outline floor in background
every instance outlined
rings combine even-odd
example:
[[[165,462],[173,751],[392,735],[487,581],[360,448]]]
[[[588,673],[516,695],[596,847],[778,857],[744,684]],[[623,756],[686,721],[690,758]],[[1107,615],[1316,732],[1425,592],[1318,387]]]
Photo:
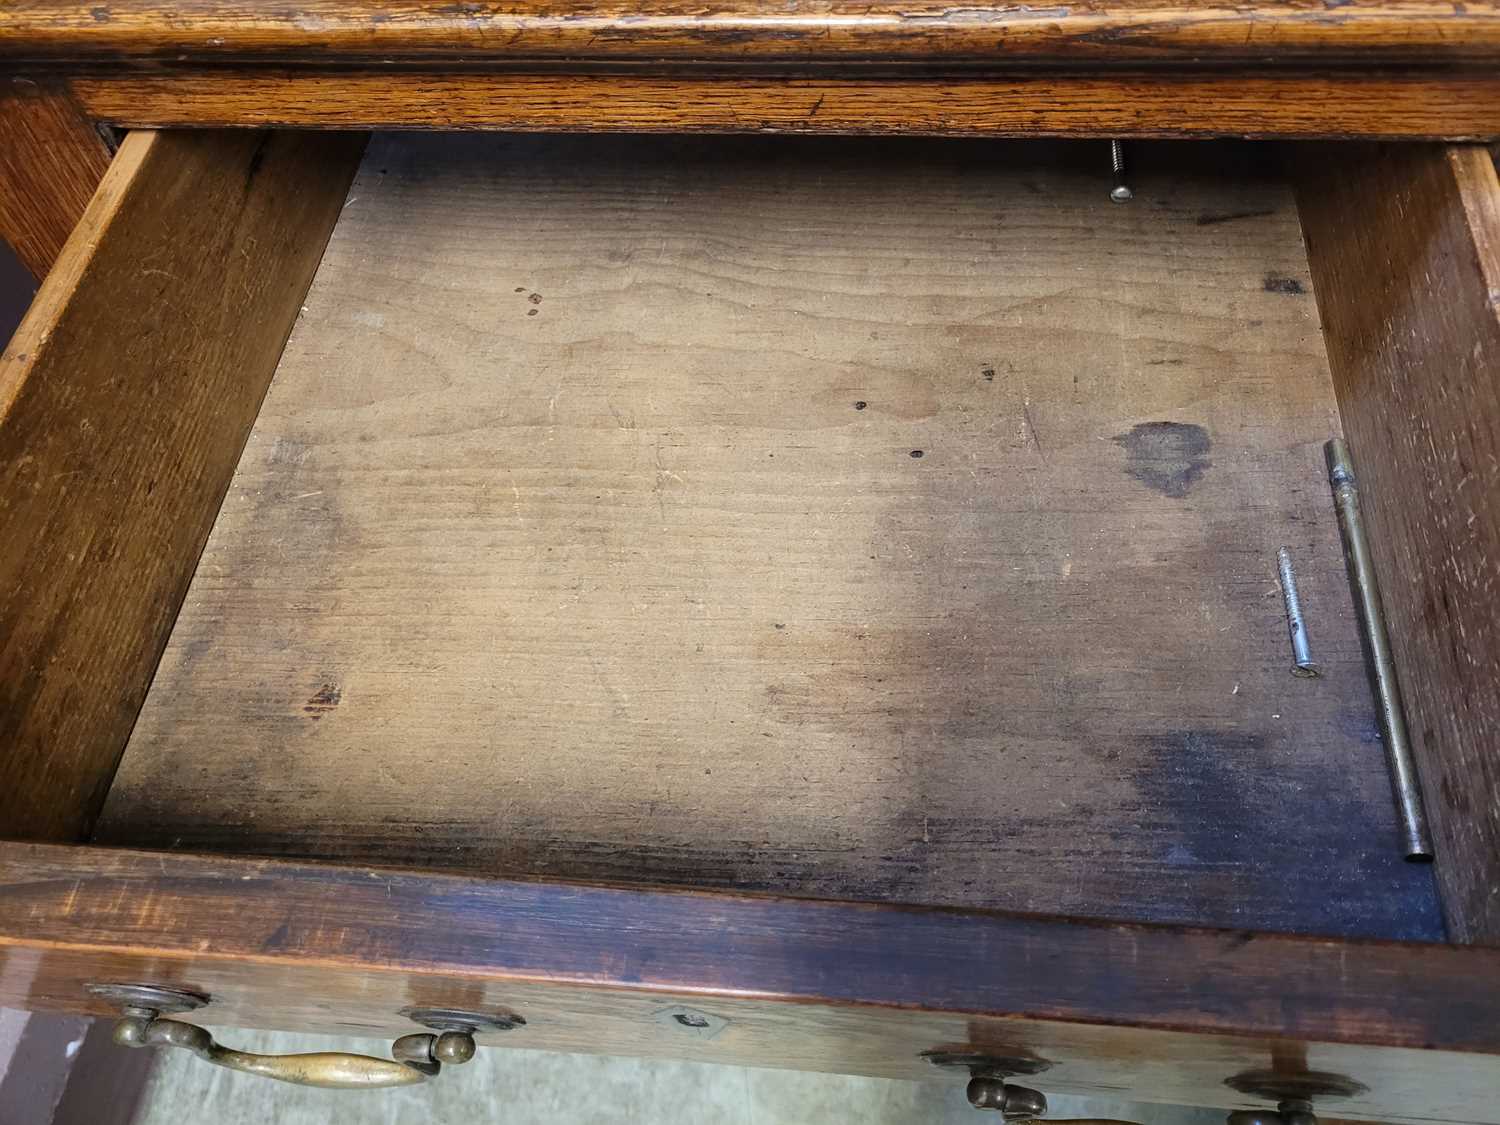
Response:
[[[972,1110],[964,1100],[962,1083],[918,1083],[748,1068],[507,1049],[482,1049],[471,1064],[450,1069],[429,1085],[401,1089],[360,1092],[315,1090],[284,1085],[218,1069],[180,1051],[163,1051],[135,1125],[425,1125],[438,1122],[519,1125],[934,1125],[1001,1125],[998,1115]],[[1122,1118],[1148,1125],[1223,1125],[1224,1111],[1052,1097],[1050,1117],[1083,1116]],[[265,1052],[341,1049],[386,1056],[387,1042],[227,1030],[221,1038],[237,1048]]]

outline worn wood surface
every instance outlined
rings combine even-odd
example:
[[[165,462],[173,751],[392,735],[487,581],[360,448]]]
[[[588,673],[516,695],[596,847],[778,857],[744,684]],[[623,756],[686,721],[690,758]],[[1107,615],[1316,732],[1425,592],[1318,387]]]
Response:
[[[7,242],[25,267],[39,280],[46,276],[108,167],[110,154],[107,142],[61,84],[40,85],[32,80],[0,76],[0,238]]]
[[[502,63],[530,59],[780,59],[841,61],[939,58],[980,61],[991,66],[1039,61],[1085,64],[1175,62],[1198,66],[1227,63],[1378,66],[1433,62],[1493,64],[1500,60],[1500,7],[1492,0],[1455,4],[1440,0],[1346,0],[1336,5],[1306,0],[1200,3],[1189,0],[1112,0],[1046,8],[1009,5],[956,6],[936,0],[827,0],[770,7],[755,0],[724,0],[712,7],[675,0],[611,1],[510,0],[505,3],[436,4],[404,1],[302,0],[279,6],[237,0],[31,0],[0,10],[0,52],[18,58],[123,61],[155,66],[162,58],[192,62],[270,58],[318,63],[431,60]]]
[[[90,114],[129,126],[267,125],[356,129],[394,127],[536,131],[594,130],[680,132],[898,133],[1003,136],[1490,138],[1500,136],[1500,82],[1491,74],[1458,72],[1317,76],[1259,73],[1228,78],[1139,73],[1103,76],[1047,75],[1002,78],[786,77],[608,74],[365,73],[261,72],[240,70],[217,73],[170,72],[79,76],[71,86]]]
[[[360,141],[342,138],[241,133],[130,136],[0,362],[0,627],[0,834],[65,841],[86,834],[100,805],[230,475],[358,160]]]
[[[1402,864],[1319,449],[1337,423],[1290,191],[1227,148],[1154,169],[1144,156],[1134,205],[1111,204],[1093,146],[987,147],[934,143],[386,137],[369,153],[255,429],[112,790],[100,839],[228,850],[1324,932],[1436,936],[1430,874]],[[1294,550],[1325,678],[1295,679],[1274,567],[1279,544]]]
[[[1223,1085],[1234,1074],[1288,1061],[1353,1077],[1371,1089],[1361,1098],[1320,1103],[1320,1110],[1343,1117],[1423,1122],[1500,1122],[1499,951],[1432,945],[1411,946],[1082,923],[1033,917],[576,886],[87,848],[0,845],[0,1004],[105,1013],[83,990],[88,981],[149,981],[207,991],[214,1002],[197,1017],[207,1024],[386,1034],[412,1029],[397,1013],[412,1004],[520,1013],[527,1026],[480,1043],[670,1057],[942,1080],[919,1056],[925,1050],[967,1048],[1037,1056],[1055,1065],[1033,1083],[1048,1091],[1100,1093],[1203,1105],[1248,1104]],[[678,1013],[729,1021],[700,1031],[672,1019]]]
[[[1437,839],[1437,869],[1450,934],[1456,940],[1500,945],[1500,630],[1500,185],[1486,149],[1415,146],[1351,150],[1339,163],[1308,161],[1300,199],[1334,379],[1357,473],[1426,801]]]

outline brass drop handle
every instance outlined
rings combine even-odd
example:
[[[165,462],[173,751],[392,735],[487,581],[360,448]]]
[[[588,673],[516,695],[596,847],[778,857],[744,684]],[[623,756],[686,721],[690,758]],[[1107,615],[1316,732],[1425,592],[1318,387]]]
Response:
[[[973,1108],[999,1111],[1006,1121],[1032,1121],[1045,1116],[1048,1108],[1045,1096],[1038,1091],[1006,1081],[1006,1075],[999,1073],[980,1073],[973,1076],[967,1086],[966,1095]]]
[[[1048,1109],[1046,1097],[1039,1091],[1007,1082],[1002,1074],[979,1074],[971,1078],[966,1093],[971,1105],[978,1109],[998,1110],[1009,1125],[1137,1125],[1137,1123],[1110,1119],[1071,1118],[1054,1119],[1045,1117]]]
[[[409,1034],[396,1039],[392,1046],[393,1060],[345,1052],[322,1052],[280,1055],[263,1055],[235,1050],[217,1043],[205,1028],[163,1017],[154,1009],[128,1006],[114,1027],[113,1040],[126,1047],[179,1047],[215,1065],[292,1084],[322,1088],[359,1089],[405,1086],[420,1083],[439,1073],[442,1063],[461,1064],[473,1058],[477,1046],[468,1031]]]
[[[1048,1105],[1045,1095],[1034,1089],[1009,1082],[1009,1077],[1019,1074],[1032,1075],[1043,1073],[1052,1066],[1051,1062],[1029,1054],[991,1053],[979,1051],[938,1049],[924,1052],[922,1057],[934,1066],[950,1070],[966,1070],[971,1075],[965,1091],[968,1100],[975,1109],[998,1111],[1007,1125],[1137,1125],[1128,1121],[1083,1118],[1047,1119]]]
[[[165,1016],[200,1009],[211,1003],[208,994],[153,984],[129,983],[93,983],[86,986],[90,994],[123,1011],[112,1032],[115,1043],[128,1047],[172,1047],[184,1049],[215,1065],[292,1084],[334,1089],[366,1089],[414,1085],[439,1073],[443,1063],[460,1064],[471,1060],[476,1052],[475,1034],[505,1032],[526,1026],[526,1020],[516,1013],[497,1011],[480,1012],[448,1008],[404,1008],[398,1015],[430,1030],[401,1036],[392,1043],[392,1060],[346,1052],[264,1055],[235,1050],[217,1043],[207,1029]]]

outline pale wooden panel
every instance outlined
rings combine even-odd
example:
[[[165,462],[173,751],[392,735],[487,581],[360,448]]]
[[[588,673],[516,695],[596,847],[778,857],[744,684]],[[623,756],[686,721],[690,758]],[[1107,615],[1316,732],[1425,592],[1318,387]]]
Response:
[[[1437,924],[1429,873],[1402,864],[1319,449],[1337,424],[1292,198],[1249,166],[1148,169],[1135,205],[1111,205],[1093,147],[471,138],[383,139],[367,158],[244,457],[115,784],[101,839],[210,848],[1285,929],[1431,936]],[[1325,679],[1293,678],[1273,553],[1292,546]]]
[[[0,360],[0,836],[67,841],[88,836],[266,387],[358,163],[363,137],[241,133],[133,134],[126,141]]]

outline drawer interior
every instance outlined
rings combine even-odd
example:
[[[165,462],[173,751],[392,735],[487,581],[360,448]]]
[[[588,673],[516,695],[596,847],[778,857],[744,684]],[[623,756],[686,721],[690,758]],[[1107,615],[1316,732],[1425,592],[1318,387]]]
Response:
[[[1099,145],[874,139],[382,136],[372,140],[259,415],[109,792],[94,839],[123,844],[1305,932],[1424,939],[1443,934],[1430,868],[1405,864],[1320,447],[1340,429],[1293,193],[1260,147],[1143,145],[1129,205],[1111,203]],[[1294,677],[1275,554],[1290,547],[1321,678]]]

